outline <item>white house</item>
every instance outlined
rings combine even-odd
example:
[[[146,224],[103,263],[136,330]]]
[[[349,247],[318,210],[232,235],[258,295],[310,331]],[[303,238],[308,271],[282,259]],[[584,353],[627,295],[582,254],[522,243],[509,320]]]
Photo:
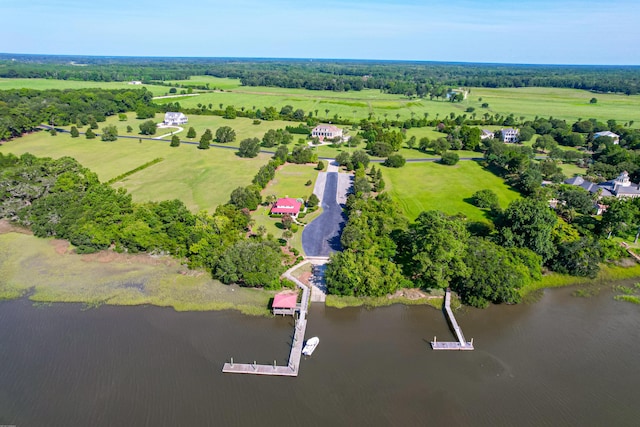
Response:
[[[594,139],[597,139],[598,137],[605,136],[611,137],[613,140],[613,144],[619,144],[619,135],[609,131],[602,131],[594,134]]]
[[[323,140],[328,137],[329,139],[338,137],[343,138],[343,130],[333,125],[321,124],[317,126],[312,130],[312,137],[317,137],[321,140]]]
[[[131,81],[127,84],[134,85],[142,85],[142,81],[137,81],[133,80],[135,81]]]
[[[164,125],[180,125],[185,124],[188,122],[188,118],[183,113],[179,112],[166,112],[165,115],[164,121]]]
[[[481,140],[492,138],[494,138],[494,132],[493,132],[489,130],[483,129],[481,133]]]
[[[519,131],[518,129],[508,128],[504,129],[501,129],[502,141],[506,143],[511,143],[516,142],[518,141]]]

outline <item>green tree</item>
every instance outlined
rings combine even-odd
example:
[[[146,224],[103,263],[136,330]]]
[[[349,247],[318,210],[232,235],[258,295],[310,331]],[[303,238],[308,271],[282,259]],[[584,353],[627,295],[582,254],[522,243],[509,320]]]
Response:
[[[255,287],[263,287],[269,289],[275,289],[279,287],[279,277],[282,271],[282,257],[280,249],[275,242],[267,240],[260,241],[242,240],[229,247],[216,262],[214,270],[214,277],[226,284],[237,283],[244,286]]]
[[[96,135],[95,134],[91,128],[88,128],[85,133],[86,140],[87,139],[95,139]]]
[[[541,262],[540,257],[530,252],[526,254],[527,249],[505,248],[483,238],[472,237],[469,241],[464,259],[465,265],[470,269],[470,274],[455,281],[453,287],[461,297],[464,303],[478,307],[486,307],[489,302],[496,303],[518,303],[521,299],[519,290],[541,276],[540,269]],[[534,260],[524,263],[522,258]]]
[[[602,256],[599,243],[592,238],[581,238],[574,241],[560,243],[557,248],[558,252],[551,262],[551,268],[555,271],[560,273],[592,278],[596,277],[599,271],[602,260]]]
[[[469,234],[462,220],[455,217],[450,217],[439,211],[427,211],[421,213],[400,240],[398,251],[398,259],[403,266],[405,273],[416,284],[424,288],[446,288],[453,281],[468,277],[469,271],[463,260],[467,249]]]
[[[147,120],[139,125],[140,133],[140,134],[145,135],[155,135],[156,133],[157,127],[156,123],[152,120]]]
[[[314,193],[312,193],[309,197],[306,202],[307,207],[311,208],[315,207],[319,205],[320,201],[316,194]]]
[[[180,139],[177,135],[173,135],[171,141],[170,146],[173,147],[178,147],[180,144]]]
[[[590,103],[592,104],[596,104],[598,102],[597,98],[594,97],[590,99]]]
[[[119,121],[127,121],[127,115],[123,113],[119,113],[118,115]]]
[[[527,248],[541,256],[543,263],[552,258],[555,253],[555,248],[552,239],[552,232],[557,222],[557,218],[553,211],[549,208],[546,202],[529,198],[522,198],[512,202],[499,218],[497,226],[497,243],[507,247],[516,247]]]
[[[257,138],[246,138],[240,142],[238,154],[241,157],[249,158],[256,157],[260,150],[260,140]]]
[[[370,162],[370,158],[364,150],[355,150],[351,156],[351,164],[352,162],[354,168],[358,167],[358,165],[362,165],[362,167],[367,168]]]
[[[102,129],[101,140],[104,141],[116,141],[118,137],[118,133],[117,129],[115,125],[109,125]]]
[[[236,111],[234,106],[228,105],[225,109],[225,111],[223,117],[226,119],[235,119],[237,116],[237,111]]]
[[[472,203],[479,208],[492,209],[499,207],[498,196],[493,190],[489,189],[484,189],[475,192],[472,196]]]
[[[440,163],[447,165],[453,165],[457,164],[459,160],[459,156],[457,153],[451,152],[446,152],[444,153],[443,153],[441,158]]]
[[[388,167],[396,168],[400,168],[406,164],[406,161],[402,155],[398,154],[392,154],[387,158],[383,164]]]
[[[276,150],[275,155],[274,153],[274,158],[280,160],[281,164],[282,163],[286,162],[289,152],[289,151],[286,145],[280,145]]]
[[[260,193],[260,189],[257,185],[252,185],[247,187],[239,187],[234,190],[231,194],[230,199],[230,203],[240,209],[245,208],[251,210],[255,210],[262,202],[262,198]]]
[[[128,125],[126,129],[126,132],[129,133],[133,132],[133,127],[129,125]]]
[[[200,139],[200,142],[198,146],[199,149],[208,149],[210,148],[210,144],[213,138],[213,137],[212,133],[210,129],[206,129],[204,133],[202,135]]]
[[[72,138],[77,138],[79,136],[79,132],[76,126],[72,126],[70,130],[70,134]]]
[[[191,138],[190,139],[196,138],[196,132],[194,128],[192,127],[191,126],[188,130],[187,134],[187,138]]]
[[[235,132],[231,127],[227,126],[222,126],[216,130],[216,141],[220,143],[226,143],[235,141],[236,137],[236,133]]]

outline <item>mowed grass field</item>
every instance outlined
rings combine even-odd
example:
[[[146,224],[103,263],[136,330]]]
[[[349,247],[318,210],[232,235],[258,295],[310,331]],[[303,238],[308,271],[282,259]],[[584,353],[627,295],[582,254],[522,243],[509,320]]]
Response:
[[[160,96],[168,92],[170,88],[168,87],[156,85],[133,85],[126,82],[102,82],[86,81],[64,80],[44,79],[36,78],[32,79],[24,78],[11,79],[7,78],[0,78],[0,90],[16,89],[27,88],[40,90],[57,89],[63,90],[68,89],[98,88],[109,89],[138,89],[145,87],[156,96]]]
[[[614,119],[621,123],[634,121],[634,127],[640,127],[640,95],[598,94],[583,90],[555,88],[471,88],[466,100],[459,103],[452,103],[445,100],[411,99],[401,95],[383,93],[379,90],[368,90],[345,92],[319,91],[270,87],[256,87],[240,86],[240,80],[207,76],[194,76],[188,80],[171,81],[171,83],[187,86],[210,84],[211,91],[200,91],[200,96],[172,98],[155,100],[159,103],[178,102],[184,107],[195,108],[198,104],[211,105],[215,108],[229,105],[250,110],[272,106],[279,110],[286,105],[292,105],[295,109],[300,108],[307,112],[313,111],[318,118],[325,121],[332,120],[334,116],[358,120],[373,115],[380,120],[401,118],[422,117],[427,113],[429,118],[443,118],[451,113],[462,114],[469,107],[473,107],[476,117],[481,118],[485,113],[507,115],[532,119],[536,116],[561,118],[572,122],[578,119],[595,118],[602,121]],[[92,82],[44,79],[0,79],[0,90],[26,87],[40,89],[73,89],[89,87],[116,88],[141,88],[124,82]],[[156,96],[167,95],[170,88],[164,86],[144,85]],[[595,104],[588,103],[593,96],[599,101]],[[489,103],[489,108],[481,108],[482,103]]]
[[[467,99],[460,103],[452,103],[444,100],[412,99],[399,95],[382,93],[378,90],[366,90],[355,92],[312,91],[301,89],[241,86],[238,80],[234,87],[233,79],[218,79],[207,76],[194,76],[191,80],[177,81],[183,85],[209,83],[211,87],[225,88],[225,92],[208,92],[196,97],[178,99],[183,107],[197,107],[198,103],[206,105],[210,103],[217,109],[220,104],[251,109],[262,109],[269,106],[279,109],[286,105],[292,105],[295,109],[300,108],[306,112],[317,111],[317,118],[329,121],[337,114],[340,118],[358,119],[365,118],[372,114],[380,120],[402,118],[423,117],[426,112],[429,118],[443,118],[451,113],[462,114],[469,107],[475,108],[476,117],[481,118],[485,113],[520,116],[532,119],[536,116],[561,118],[572,122],[578,119],[595,118],[602,121],[614,119],[621,123],[634,121],[634,127],[640,127],[640,95],[597,94],[584,90],[553,88],[471,88]],[[596,104],[588,103],[593,96],[599,100]],[[482,103],[488,103],[490,108],[481,108]],[[157,102],[172,102],[168,99]]]
[[[498,196],[501,207],[505,208],[509,203],[519,197],[518,193],[505,184],[504,180],[481,167],[476,161],[460,161],[456,166],[447,166],[436,163],[410,163],[399,169],[381,167],[387,187],[387,192],[398,202],[406,216],[412,220],[416,218],[421,212],[429,210],[440,210],[451,215],[462,213],[471,221],[479,221],[487,219],[484,211],[470,204],[469,199],[477,190],[492,189]]]
[[[89,141],[82,135],[77,138],[71,138],[69,134],[60,133],[56,136],[51,136],[46,132],[39,132],[1,144],[0,152],[19,154],[28,152],[37,156],[58,158],[64,156],[76,158],[80,163],[97,173],[101,181],[107,181],[157,158],[165,159],[116,183],[114,187],[124,187],[130,192],[135,201],[158,201],[179,198],[193,211],[205,209],[212,211],[217,205],[227,202],[230,194],[236,187],[249,185],[254,175],[262,165],[268,162],[270,156],[262,154],[252,159],[245,159],[237,157],[234,150],[215,148],[207,150],[198,150],[195,145],[182,144],[180,147],[172,148],[167,141],[156,141],[120,138],[115,142],[103,142],[98,138]]]

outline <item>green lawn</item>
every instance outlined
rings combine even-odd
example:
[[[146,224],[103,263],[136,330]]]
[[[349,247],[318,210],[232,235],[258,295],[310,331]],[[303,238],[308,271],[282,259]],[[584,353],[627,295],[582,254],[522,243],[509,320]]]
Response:
[[[402,119],[416,117],[443,118],[451,113],[462,114],[469,107],[475,108],[475,112],[465,113],[470,117],[482,118],[484,114],[499,114],[530,118],[537,116],[562,118],[573,122],[578,119],[595,118],[602,121],[614,119],[623,124],[633,119],[635,128],[640,126],[640,95],[596,94],[584,90],[555,88],[471,88],[467,99],[459,103],[452,103],[444,100],[410,99],[404,96],[384,93],[371,89],[359,91],[339,92],[269,87],[255,87],[241,86],[238,79],[225,79],[208,76],[193,76],[190,80],[171,81],[184,85],[203,85],[209,83],[210,87],[224,91],[203,91],[199,97],[177,98],[183,107],[197,107],[198,103],[216,107],[229,105],[250,110],[272,106],[279,109],[288,104],[308,112],[312,111],[320,120],[329,121],[336,115],[343,118],[356,119],[366,118],[371,114],[380,119],[395,120],[398,116]],[[0,90],[25,87],[39,89],[73,89],[86,87],[117,88],[140,88],[123,82],[92,82],[44,79],[0,79]],[[167,94],[170,87],[145,85],[156,97]],[[175,99],[156,100],[160,103],[175,102]],[[599,101],[590,105],[589,100],[595,96]],[[488,103],[490,108],[481,108],[482,103]]]
[[[212,210],[219,204],[227,202],[231,191],[237,187],[249,185],[258,168],[269,160],[270,156],[262,154],[253,159],[243,159],[236,156],[236,151],[218,148],[207,150],[199,150],[193,145],[184,144],[176,148],[170,148],[168,142],[131,139],[120,139],[115,142],[103,142],[98,138],[89,141],[82,135],[78,138],[72,138],[67,134],[60,133],[54,137],[45,132],[38,132],[3,144],[0,148],[0,152],[20,154],[29,152],[37,156],[58,157],[69,156],[77,159],[80,163],[96,172],[102,181],[107,181],[154,159],[163,158],[164,160],[150,167],[136,173],[113,185],[117,187],[125,187],[132,195],[135,201],[155,201],[178,198],[194,211],[203,209]]]
[[[61,80],[34,78],[35,79],[21,78],[12,79],[8,78],[0,78],[0,90],[17,89],[26,88],[42,90],[53,89],[71,89],[92,88],[115,89],[138,89],[145,87],[156,96],[164,95],[171,88],[157,85],[132,85],[127,82],[99,82],[89,81]]]
[[[408,164],[401,168],[395,169],[382,167],[383,176],[387,184],[387,190],[400,205],[404,213],[413,221],[422,211],[431,210],[440,210],[451,215],[461,213],[465,215],[471,220],[486,220],[485,213],[480,209],[470,204],[468,200],[474,192],[483,189],[491,189],[497,193],[500,204],[503,208],[518,197],[518,193],[507,186],[502,179],[485,170],[477,163],[473,161],[462,161],[454,166],[447,166],[436,163],[420,163]]]

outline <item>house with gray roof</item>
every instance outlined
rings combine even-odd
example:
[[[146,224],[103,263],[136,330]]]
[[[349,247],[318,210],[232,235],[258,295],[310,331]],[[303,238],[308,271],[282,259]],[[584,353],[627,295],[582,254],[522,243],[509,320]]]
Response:
[[[625,171],[615,179],[597,184],[586,180],[582,177],[578,176],[565,180],[564,183],[570,185],[578,186],[593,194],[598,194],[602,197],[631,198],[640,197],[640,184],[633,183],[630,180],[628,172]]]

